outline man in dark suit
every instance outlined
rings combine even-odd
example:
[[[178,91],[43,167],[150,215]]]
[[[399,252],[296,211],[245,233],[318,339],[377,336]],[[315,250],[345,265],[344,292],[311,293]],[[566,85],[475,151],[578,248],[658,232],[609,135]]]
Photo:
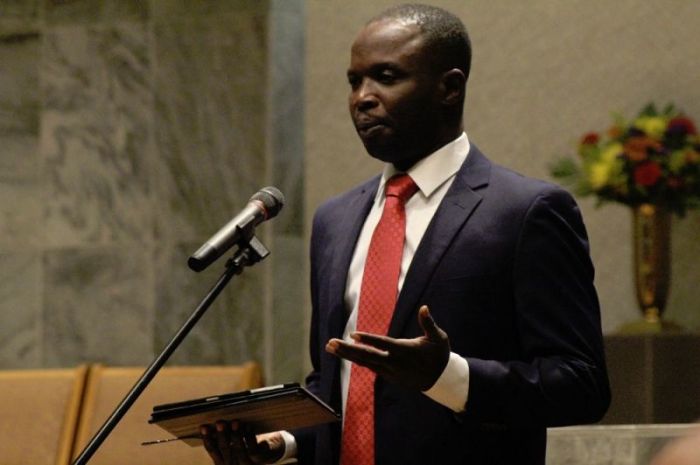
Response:
[[[216,463],[271,463],[292,447],[301,463],[356,465],[413,464],[544,464],[546,427],[598,421],[608,408],[609,391],[603,353],[599,310],[585,230],[578,208],[569,194],[554,185],[524,177],[492,163],[469,141],[463,129],[462,111],[471,55],[468,36],[460,20],[435,6],[409,5],[389,9],[365,25],[353,43],[349,71],[351,117],[369,154],[387,163],[383,174],[322,205],[315,215],[311,243],[311,286],[312,296],[311,355],[314,369],[307,381],[308,388],[344,414],[344,423],[294,433],[294,440],[275,434],[257,443],[250,437],[229,432],[240,425],[218,424],[218,432],[204,428],[207,447]],[[399,202],[401,234],[388,233],[403,242],[395,261],[374,236],[384,222],[384,206]],[[381,311],[366,303],[388,288],[392,304],[383,331],[368,331],[367,316]],[[399,201],[389,200],[395,179],[409,180],[413,190]],[[385,280],[392,261],[396,262],[396,277],[376,289],[370,281]],[[369,392],[370,404],[357,401]],[[370,381],[357,388],[361,377]]]

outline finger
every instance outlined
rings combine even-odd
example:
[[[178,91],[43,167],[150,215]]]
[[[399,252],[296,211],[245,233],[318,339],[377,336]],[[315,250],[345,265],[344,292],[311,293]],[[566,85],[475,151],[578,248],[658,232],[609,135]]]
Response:
[[[247,465],[252,463],[248,455],[248,452],[243,430],[241,424],[235,420],[231,422],[231,429],[230,442],[232,457],[234,459],[234,463],[241,465]]]
[[[218,450],[221,455],[223,463],[227,464],[231,463],[231,447],[230,430],[227,423],[223,421],[218,421],[215,423],[216,435],[216,446]]]
[[[224,465],[224,461],[222,456],[218,448],[216,441],[216,435],[211,425],[202,425],[200,428],[200,432],[203,442],[205,448],[209,455],[212,459],[215,465]]]
[[[380,351],[369,346],[364,346],[364,349],[360,349],[358,344],[348,344],[338,340],[330,340],[327,346],[327,350],[331,353],[339,357],[369,369],[380,375],[385,375],[387,372],[386,364],[387,366],[388,355],[386,352]]]
[[[435,322],[430,313],[428,306],[424,305],[420,307],[418,314],[418,320],[420,325],[424,332],[425,336],[432,340],[439,339],[441,336],[441,331]]]
[[[355,332],[350,335],[358,343],[371,346],[382,351],[389,352],[393,349],[397,349],[400,345],[396,339],[387,336],[361,332]]]
[[[369,345],[358,343],[351,344],[338,339],[331,339],[326,346],[326,350],[331,353],[351,361],[362,360],[370,360],[374,359],[378,361],[388,358],[388,352],[383,350],[378,349]]]

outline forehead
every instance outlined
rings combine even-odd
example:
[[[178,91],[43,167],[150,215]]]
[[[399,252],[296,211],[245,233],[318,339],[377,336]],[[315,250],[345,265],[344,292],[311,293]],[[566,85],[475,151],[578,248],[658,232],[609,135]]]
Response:
[[[375,21],[368,24],[359,32],[351,48],[351,66],[358,65],[362,62],[368,62],[372,63],[379,62],[393,63],[418,64],[417,59],[421,56],[424,46],[424,39],[419,26],[414,23],[393,19]]]

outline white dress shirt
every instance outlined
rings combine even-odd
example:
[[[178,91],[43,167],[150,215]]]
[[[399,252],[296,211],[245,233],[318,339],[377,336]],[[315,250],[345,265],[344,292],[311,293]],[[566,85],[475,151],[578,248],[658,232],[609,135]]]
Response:
[[[417,163],[407,171],[418,187],[418,191],[408,201],[405,206],[406,218],[406,235],[398,283],[399,292],[413,257],[428,226],[469,152],[470,145],[466,134],[462,133],[459,137]],[[385,199],[384,186],[387,180],[398,172],[392,165],[388,164],[384,169],[373,205],[366,219],[357,242],[350,266],[345,290],[345,307],[350,313],[342,338],[349,343],[355,343],[349,336],[356,329],[361,285],[365,262],[372,235],[382,214]],[[463,411],[467,400],[469,383],[469,367],[467,361],[459,355],[451,353],[447,365],[437,382],[428,390],[424,392],[429,397],[456,412]],[[344,412],[346,404],[352,363],[343,359],[341,363],[341,392]]]
[[[405,206],[406,218],[406,235],[397,289],[400,291],[409,266],[427,228],[462,164],[466,159],[470,146],[466,133],[462,133],[459,137],[417,163],[407,171],[418,187],[418,191],[409,199]],[[344,299],[349,316],[342,338],[350,343],[355,343],[349,336],[356,329],[360,290],[366,257],[372,236],[382,214],[385,199],[384,186],[387,180],[398,172],[392,165],[388,164],[384,169],[373,205],[365,221],[355,248],[349,270]],[[434,385],[423,393],[433,400],[457,412],[463,411],[468,397],[469,379],[469,366],[465,358],[451,352],[447,365]],[[351,362],[341,359],[341,388],[343,411],[345,411],[351,370]],[[286,448],[285,453],[278,463],[285,463],[290,458],[296,456],[296,444],[293,435],[282,431]]]

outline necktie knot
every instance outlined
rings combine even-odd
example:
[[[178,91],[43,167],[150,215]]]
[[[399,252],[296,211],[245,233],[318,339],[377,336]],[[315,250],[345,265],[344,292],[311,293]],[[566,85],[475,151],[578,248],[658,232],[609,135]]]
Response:
[[[399,200],[404,203],[418,190],[418,187],[411,177],[406,174],[400,174],[391,177],[387,182],[385,188],[385,196],[390,197],[398,197]]]

